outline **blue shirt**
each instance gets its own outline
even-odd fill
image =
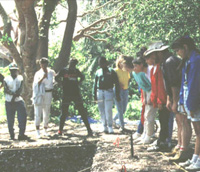
[[[200,108],[200,53],[199,55],[196,51],[192,51],[190,58],[185,62],[185,65],[182,70],[182,78],[180,94],[180,104],[184,105],[184,90],[183,88],[184,84],[187,84],[188,90],[188,96],[186,101],[186,105],[188,109],[188,110],[193,112]]]
[[[136,73],[134,72],[132,73],[138,85],[143,91],[147,92],[151,91],[151,84],[149,80],[146,76],[144,72],[142,72]]]

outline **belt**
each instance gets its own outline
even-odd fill
[[[52,89],[48,90],[45,90],[45,92],[52,92],[54,90]]]

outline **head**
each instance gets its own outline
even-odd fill
[[[45,72],[48,66],[49,62],[49,61],[46,57],[42,57],[39,61],[40,66]]]
[[[137,73],[142,72],[143,72],[146,67],[148,66],[144,58],[140,57],[138,57],[132,61],[134,68],[133,70]]]
[[[124,56],[122,55],[121,55],[117,58],[116,63],[116,67],[120,69],[124,68],[123,67]]]
[[[144,53],[147,49],[148,48],[144,46],[142,48],[141,46],[140,52],[139,50],[136,54],[137,57],[144,57]]]
[[[133,71],[134,65],[133,67],[132,60],[133,62],[133,57],[129,56],[125,56],[123,57],[124,59],[123,63],[122,61],[123,66],[123,70],[126,71],[130,72]]]
[[[106,68],[108,64],[108,63],[105,57],[100,57],[98,61],[98,63],[101,69],[102,68]]]
[[[74,58],[71,58],[69,62],[69,68],[74,69],[75,69],[77,64],[78,64],[78,60]]]
[[[172,47],[172,48],[176,53],[178,57],[179,55],[182,59],[186,59],[189,58],[192,51],[195,50],[196,50],[196,46],[193,40],[193,39],[188,36],[184,36],[182,37],[181,37],[174,41],[171,47]]]
[[[18,73],[18,67],[16,63],[12,63],[9,65],[9,69],[12,77],[15,78],[17,77]]]
[[[161,62],[163,60],[164,56],[164,52],[167,51],[168,47],[169,47],[168,45],[164,45],[163,42],[159,41],[151,44],[150,44],[149,48],[144,52],[144,58],[146,59],[146,63],[149,65],[154,65]]]

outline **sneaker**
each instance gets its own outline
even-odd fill
[[[114,132],[112,127],[108,127],[108,132],[109,134],[113,134]]]
[[[41,136],[40,135],[40,130],[36,130],[36,137],[38,140]]]
[[[151,137],[147,135],[146,135],[143,142],[145,144],[150,144],[151,142]]]
[[[188,151],[178,151],[178,153],[174,156],[176,157],[169,158],[169,161],[174,162],[184,162],[188,159],[191,158],[189,154],[188,155]]]
[[[192,162],[189,158],[186,162],[179,163],[180,166],[185,167],[189,166],[193,163]]]
[[[186,170],[190,170],[192,171],[195,170],[193,171],[200,170],[200,165],[199,165],[195,163],[196,164],[193,163],[187,167],[185,167]]]
[[[172,151],[168,153],[163,154],[166,156],[174,156],[178,153],[180,149],[176,147],[174,147]]]
[[[15,136],[13,135],[9,137],[11,138],[8,140],[15,140]]]
[[[43,135],[48,137],[49,135],[46,129],[44,129],[43,134]]]
[[[137,132],[136,131],[133,135],[133,140],[135,140],[139,138],[140,136],[141,138],[141,134]]]
[[[30,138],[28,136],[24,135],[18,135],[18,140],[29,140]]]
[[[121,133],[123,133],[125,131],[124,128],[120,127],[118,131]]]
[[[160,147],[155,145],[156,146],[152,146],[148,148],[147,149],[148,152],[160,151]]]
[[[62,136],[62,131],[60,130],[58,130],[58,135]]]

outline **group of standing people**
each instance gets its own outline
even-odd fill
[[[176,118],[178,129],[178,142],[173,151],[165,155],[172,156],[169,161],[187,161],[179,165],[186,166],[186,169],[191,170],[200,169],[200,73],[200,52],[196,47],[193,39],[188,36],[183,36],[173,42],[171,47],[178,56],[173,55],[169,50],[169,46],[160,41],[150,44],[149,47],[142,47],[135,58],[128,56],[121,55],[116,61],[116,69],[108,68],[108,61],[103,57],[98,60],[100,69],[96,71],[93,89],[94,100],[98,103],[98,107],[101,117],[103,132],[108,133],[113,133],[113,124],[116,124],[116,120],[119,119],[120,131],[125,131],[124,119],[124,115],[128,101],[128,97],[129,93],[128,89],[130,80],[133,77],[137,83],[141,92],[142,107],[141,108],[141,120],[137,131],[133,136],[135,143],[144,144],[150,144],[155,134],[155,118],[157,111],[159,115],[160,129],[158,139],[148,147],[147,151],[163,151],[170,148],[173,129],[174,114]],[[62,106],[62,113],[60,119],[58,134],[62,136],[65,121],[67,116],[70,103],[73,101],[79,112],[90,136],[93,134],[87,118],[87,111],[84,107],[80,92],[79,85],[84,79],[84,75],[76,68],[78,61],[72,58],[69,62],[69,66],[63,69],[57,73],[48,67],[49,62],[47,58],[40,58],[40,70],[35,73],[33,84],[33,93],[32,100],[34,105],[36,134],[37,138],[40,138],[40,131],[41,115],[43,114],[44,135],[49,136],[47,131],[52,98],[52,93],[55,79],[58,83],[62,82],[63,89]],[[1,75],[0,80],[4,83],[5,99],[8,127],[11,140],[15,139],[14,129],[13,128],[15,114],[16,110],[18,114],[19,130],[18,140],[24,140],[28,138],[25,134],[26,122],[26,109],[21,95],[23,83],[23,77],[18,74],[18,68],[16,64],[12,63],[9,67],[11,75],[4,78]],[[191,122],[196,135],[195,149],[192,158],[189,160],[188,148],[192,133]],[[117,109],[117,113],[113,118],[112,113],[113,103],[115,102]]]
[[[186,167],[187,170],[200,170],[200,164],[200,94],[200,52],[196,47],[193,39],[188,36],[183,36],[173,42],[170,49],[173,49],[177,56],[173,55],[169,50],[169,46],[160,41],[150,44],[148,48],[142,47],[136,58],[124,56],[120,56],[117,60],[116,69],[109,68],[106,58],[100,58],[99,63],[101,69],[96,72],[93,92],[94,94],[94,98],[97,102],[103,126],[103,132],[113,133],[113,129],[112,127],[118,117],[119,118],[121,131],[124,131],[124,126],[123,115],[125,112],[128,99],[128,84],[130,79],[130,75],[132,75],[136,81],[141,91],[142,96],[141,121],[136,132],[133,136],[135,143],[142,144],[150,144],[146,151],[169,151],[172,145],[171,140],[172,138],[174,115],[176,118],[178,129],[177,136],[178,140],[177,144],[170,153],[164,154],[167,156],[173,156],[168,159],[173,162],[183,162],[179,165]],[[155,116],[158,111],[159,117],[160,129],[158,139],[151,144],[152,138],[155,134],[154,123],[155,125]],[[192,130],[191,123],[192,123],[196,136],[195,148],[192,158],[190,156],[190,151],[189,146],[192,134]],[[113,97],[114,97],[118,112],[113,120],[112,116]]]

